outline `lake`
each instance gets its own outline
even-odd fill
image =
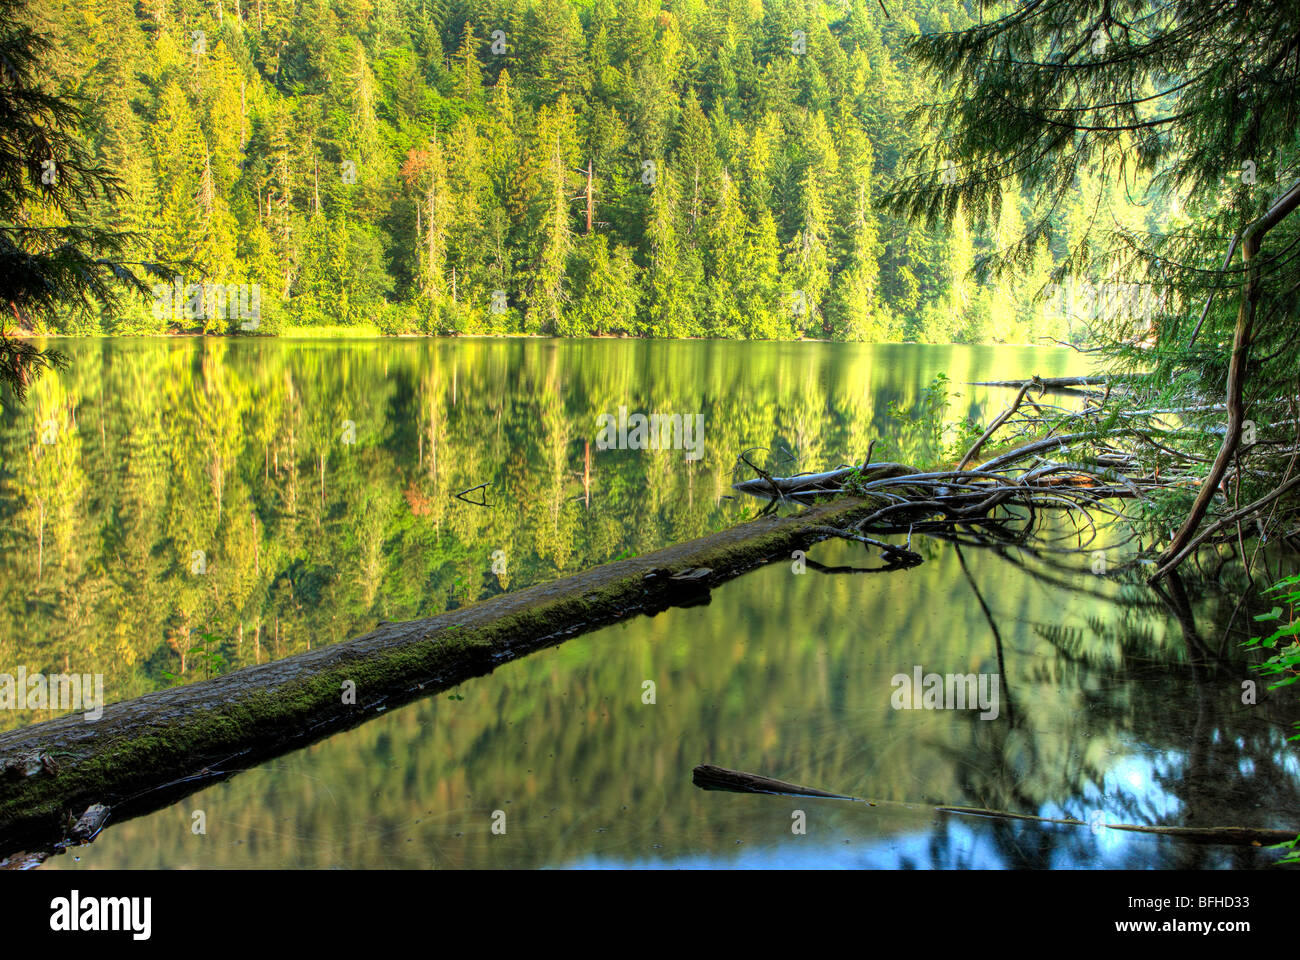
[[[1279,826],[1300,795],[1300,763],[1287,739],[1296,701],[1284,691],[1242,704],[1242,683],[1256,677],[1229,626],[1248,629],[1229,573],[1150,591],[1107,533],[1083,553],[994,549],[914,537],[923,565],[889,573],[834,572],[880,565],[862,547],[833,541],[811,549],[808,564],[777,562],[714,590],[709,603],[638,618],[584,635],[232,777],[147,816],[111,825],[90,845],[49,861],[49,867],[773,867],[1258,866],[1277,858],[1261,848],[1202,845],[1107,829],[1104,825]],[[989,419],[1011,396],[969,381],[1086,373],[1073,351],[1039,348],[655,341],[648,340],[59,340],[71,367],[36,383],[25,407],[3,413],[0,489],[0,671],[101,673],[109,702],[366,633],[380,621],[416,618],[704,534],[754,515],[758,502],[729,496],[738,453],[789,473],[859,460],[875,439],[874,459],[922,457],[935,441],[891,409],[912,409],[941,372],[955,394],[948,417]],[[599,417],[624,413],[703,416],[699,449],[601,449]],[[897,708],[898,678],[917,674],[996,676],[998,710]],[[695,788],[690,769],[706,762],[887,803],[730,794]],[[925,805],[960,805],[1087,821],[1083,827],[939,814]],[[1,711],[0,730],[44,720],[56,711]]]

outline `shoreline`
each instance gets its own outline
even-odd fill
[[[689,343],[738,343],[787,344],[810,343],[850,346],[970,347],[1075,350],[1074,346],[1055,342],[1048,343],[884,341],[855,341],[805,337],[794,339],[762,339],[642,336],[627,334],[596,334],[578,337],[533,333],[473,333],[427,334],[411,333],[387,334],[369,328],[355,334],[338,334],[320,335],[311,333],[312,327],[302,327],[271,334],[180,332],[148,332],[113,334],[96,333],[90,334],[36,333],[29,331],[10,331],[4,335],[12,339],[29,340],[128,340],[137,339],[182,340],[298,341],[307,340],[322,342],[364,340],[368,341],[385,340],[542,340],[572,342],[595,341],[631,341]]]

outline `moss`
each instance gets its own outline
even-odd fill
[[[163,790],[184,779],[200,786],[207,768],[240,756],[242,765],[282,753],[373,716],[376,708],[441,692],[510,660],[613,621],[672,605],[684,591],[706,589],[808,542],[804,527],[846,521],[876,508],[883,501],[852,499],[813,509],[799,516],[752,521],[682,545],[606,565],[556,582],[499,597],[410,625],[410,640],[390,641],[402,625],[387,625],[383,644],[369,636],[315,652],[333,660],[312,675],[259,684],[245,670],[204,682],[207,692],[229,689],[228,699],[213,707],[211,696],[188,711],[150,694],[130,702],[134,710],[101,718],[102,734],[71,743],[66,719],[39,724],[0,737],[0,752],[12,755],[25,751],[58,758],[56,771],[0,780],[0,837],[10,847],[21,834],[63,835],[69,819],[93,802],[131,806],[139,795]],[[710,573],[698,584],[684,585],[671,579],[671,574],[709,567]],[[356,705],[342,703],[344,682],[355,683]],[[302,655],[250,670],[292,666]]]

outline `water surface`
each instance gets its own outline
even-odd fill
[[[858,545],[822,543],[804,573],[776,562],[715,590],[708,605],[668,610],[581,636],[216,784],[151,815],[109,826],[93,844],[50,861],[49,867],[774,867],[1261,866],[1277,856],[1257,848],[1200,846],[1104,829],[1104,824],[1281,826],[1298,801],[1300,766],[1286,737],[1296,709],[1284,691],[1243,705],[1242,682],[1254,676],[1228,630],[1237,598],[1200,580],[1154,594],[1123,568],[1126,549],[1101,542],[1109,566],[1100,574],[1094,556],[983,549],[918,537],[925,564],[900,573],[824,573],[816,567],[878,567]],[[38,384],[26,409],[4,415],[1,663],[105,673],[112,700],[365,632],[378,620],[416,617],[701,534],[752,514],[754,502],[727,499],[736,452],[759,445],[810,470],[859,456],[873,437],[899,455],[919,455],[927,440],[887,414],[891,404],[913,405],[936,372],[956,381],[956,412],[979,414],[1008,394],[963,386],[964,381],[1081,372],[1069,351],[987,348],[720,343],[428,341],[354,343],[109,341],[71,343],[72,370]],[[692,463],[679,451],[596,450],[597,415],[619,409],[705,415],[705,456]],[[921,671],[998,676],[998,717],[967,710],[895,710],[893,677]],[[702,791],[691,784],[690,768],[703,761],[907,807]],[[956,804],[1086,820],[1085,828],[938,815],[923,805]],[[489,507],[457,501],[453,493],[487,481]],[[43,718],[22,712],[2,720],[11,727]]]

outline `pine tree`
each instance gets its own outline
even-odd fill
[[[932,223],[963,217],[975,224],[995,222],[1020,194],[1029,212],[1017,240],[986,260],[993,274],[1030,267],[1082,171],[1093,170],[1106,189],[1177,194],[1196,219],[1176,233],[1145,235],[1110,220],[1087,231],[1097,237],[1096,256],[1077,255],[1063,262],[1061,276],[1164,285],[1174,292],[1173,302],[1200,301],[1201,311],[1167,310],[1149,331],[1127,310],[1101,317],[1111,357],[1131,373],[1150,405],[1224,399],[1228,416],[1190,417],[1179,442],[1201,430],[1193,457],[1203,457],[1211,438],[1217,452],[1153,576],[1164,576],[1185,558],[1230,469],[1236,472],[1241,500],[1279,494],[1263,477],[1284,470],[1259,444],[1241,467],[1241,443],[1253,398],[1294,395],[1294,374],[1282,358],[1294,326],[1297,289],[1274,271],[1299,232],[1300,182],[1296,178],[1300,69],[1294,58],[1296,11],[1294,3],[1205,6],[1176,1],[1134,6],[1072,1],[1023,9],[956,32],[921,35],[910,40],[909,53],[927,66],[953,78],[959,94],[933,106],[928,115],[938,138],[917,153],[913,170],[887,200],[892,211]],[[935,177],[941,156],[959,161],[957,176]],[[1270,518],[1279,504],[1267,500]],[[1151,342],[1154,352],[1133,348]]]
[[[829,324],[825,322],[822,305],[830,280],[831,261],[829,252],[830,216],[826,199],[837,173],[838,162],[823,115],[816,113],[808,117],[798,138],[801,146],[803,169],[800,175],[796,208],[798,217],[796,233],[787,246],[785,262],[786,274],[793,286],[798,303],[797,328],[815,329],[820,333],[829,332]]]
[[[470,108],[479,106],[482,102],[483,90],[482,69],[478,58],[479,42],[475,35],[474,24],[467,20],[463,27],[460,47],[456,54],[457,74],[457,93],[463,103]]]
[[[839,339],[884,341],[892,338],[894,326],[878,295],[879,275],[879,233],[872,202],[874,154],[869,140],[857,120],[846,109],[837,121],[835,140],[840,145],[839,175],[835,190],[835,227],[833,239],[833,259],[838,267],[832,279],[826,314],[832,335]]]
[[[0,315],[0,384],[7,384],[20,403],[30,383],[45,369],[66,364],[58,351],[45,350],[5,335],[10,316],[22,323],[38,323],[53,317],[60,309],[116,307],[124,283],[134,292],[145,293],[144,280],[118,259],[132,237],[78,222],[93,199],[120,197],[121,183],[113,173],[94,162],[70,134],[84,116],[77,102],[45,92],[40,83],[41,64],[53,49],[48,38],[20,22],[27,13],[25,0],[0,0],[0,139],[11,147],[0,155]]]
[[[540,111],[531,151],[535,224],[532,245],[535,251],[532,281],[527,294],[526,330],[533,332],[549,332],[558,328],[561,314],[568,300],[567,268],[574,237],[571,210],[577,187],[573,135],[573,114],[567,97],[562,96],[554,108],[545,107]]]
[[[651,336],[676,337],[692,335],[695,331],[693,304],[689,298],[690,278],[683,272],[684,258],[678,230],[677,198],[678,194],[676,177],[670,169],[661,165],[658,169],[650,206],[650,221],[646,228],[647,266],[645,275],[646,331]]]
[[[206,145],[188,97],[178,79],[174,78],[161,91],[155,122],[151,128],[160,198],[156,233],[159,252],[165,259],[177,261],[201,257],[203,184],[205,173],[211,174]]]

